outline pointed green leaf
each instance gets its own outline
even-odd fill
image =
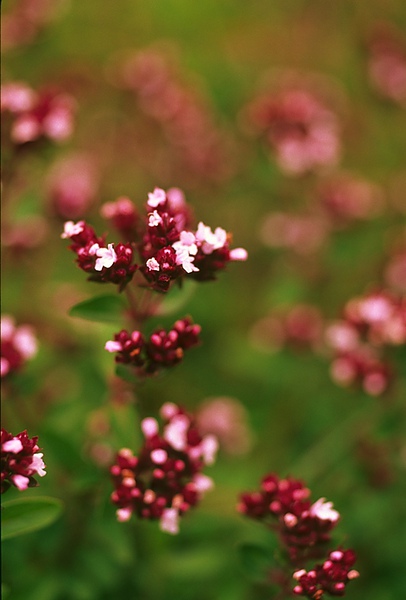
[[[107,323],[113,323],[122,322],[124,310],[126,306],[123,298],[117,295],[103,295],[83,301],[73,306],[69,312],[70,316],[77,317],[91,321]]]
[[[10,538],[42,528],[51,524],[60,516],[63,506],[61,501],[55,498],[47,497],[28,497],[28,498],[12,500],[2,503],[2,532],[1,536],[2,540]]]

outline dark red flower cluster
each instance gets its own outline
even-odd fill
[[[305,82],[286,81],[281,82],[279,89],[263,93],[248,106],[247,112],[249,122],[259,133],[263,134],[275,154],[278,165],[287,175],[298,175],[324,167],[331,167],[338,163],[341,151],[340,128],[337,116],[320,93],[316,92],[314,87]]]
[[[129,333],[125,329],[114,335],[114,340],[107,341],[104,348],[110,352],[117,352],[116,362],[127,364],[138,367],[137,374],[152,374],[163,368],[173,366],[181,362],[185,350],[198,344],[201,329],[199,325],[193,324],[190,318],[185,318],[175,322],[174,326],[168,332],[161,328],[155,331],[146,341],[140,331]]]
[[[151,288],[160,292],[167,292],[173,282],[185,276],[202,281],[215,279],[217,271],[224,269],[229,261],[241,261],[247,259],[247,252],[241,248],[230,249],[230,234],[218,226],[214,232],[201,221],[195,231],[189,230],[190,218],[190,211],[180,190],[174,187],[166,192],[158,187],[148,196],[146,219],[142,223],[129,198],[120,198],[114,203],[109,203],[103,207],[102,211],[117,227],[120,232],[129,242],[106,246],[103,238],[97,238],[94,229],[81,220],[77,223],[67,221],[62,237],[72,239],[71,248],[77,255],[77,262],[82,269],[91,274],[90,280],[118,283],[121,288],[129,282],[136,268],[132,263],[133,247],[137,247],[142,264],[139,269]]]
[[[4,493],[12,485],[16,487],[20,490],[24,490],[28,487],[33,487],[38,485],[34,476],[38,474],[41,478],[46,474],[45,465],[42,459],[43,453],[37,451],[41,449],[37,446],[38,437],[29,438],[26,430],[14,436],[3,428],[1,431],[1,493]]]
[[[73,240],[69,248],[77,254],[77,263],[81,269],[90,274],[89,280],[104,283],[110,282],[118,285],[122,290],[132,278],[137,267],[133,262],[133,247],[129,244],[118,243],[115,247],[111,242],[106,246],[103,238],[97,237],[92,227],[81,221],[75,224],[72,220],[65,223],[64,232],[61,237]]]
[[[313,600],[320,600],[326,593],[332,596],[344,596],[346,585],[349,581],[358,577],[359,575],[358,571],[352,568],[356,560],[356,556],[352,549],[343,550],[338,549],[329,553],[327,560],[322,564],[318,564],[311,570],[307,571],[304,569],[297,571],[292,575],[298,582],[293,591],[296,595],[303,596]]]
[[[35,355],[37,351],[37,341],[32,327],[28,325],[24,325],[16,326],[13,317],[4,314],[1,318],[1,347],[0,372],[1,378],[20,369],[24,363]]]
[[[302,481],[290,478],[280,479],[274,474],[270,474],[262,479],[260,492],[241,494],[238,510],[249,517],[260,520],[275,530],[292,564],[299,564],[311,557],[318,557],[326,544],[331,539],[330,532],[336,525],[339,519],[339,513],[333,509],[331,502],[326,502],[324,497],[311,504],[309,499],[310,491]]]
[[[56,90],[48,89],[37,92],[24,83],[18,82],[11,82],[3,85],[1,91],[1,111],[9,115],[11,122],[10,136],[12,143],[19,145],[45,138],[58,142],[66,140],[71,136],[73,128],[73,120],[75,108],[75,102],[72,97]]]
[[[179,531],[179,517],[198,504],[204,492],[213,486],[213,481],[202,473],[203,466],[214,463],[217,447],[217,439],[211,435],[201,436],[192,418],[176,405],[171,403],[167,403],[162,406],[160,413],[164,423],[161,434],[158,422],[153,418],[147,418],[142,421],[141,425],[145,440],[138,456],[134,456],[130,449],[122,449],[117,453],[116,463],[110,468],[115,489],[111,497],[113,503],[118,507],[117,515],[118,521],[128,521],[133,513],[144,519],[159,520],[161,530],[174,534]]]
[[[358,382],[368,394],[379,395],[386,390],[390,382],[392,369],[385,359],[384,355],[386,347],[406,344],[406,298],[397,297],[387,291],[383,290],[352,299],[345,306],[343,319],[331,324],[326,331],[326,341],[335,353],[331,367],[331,375],[336,383],[346,386]]]

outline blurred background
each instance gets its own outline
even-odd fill
[[[3,381],[3,426],[14,434],[27,428],[30,435],[38,435],[48,472],[38,489],[7,491],[7,498],[47,495],[63,500],[63,515],[49,527],[3,542],[3,596],[15,600],[106,600],[125,597],[143,600],[248,600],[275,598],[275,591],[242,555],[241,545],[250,544],[268,548],[271,569],[277,545],[274,535],[263,526],[236,513],[239,493],[258,488],[261,477],[270,472],[306,480],[314,498],[326,497],[341,514],[334,542],[356,550],[361,577],[347,588],[348,599],[390,600],[401,597],[405,586],[402,547],[406,536],[405,491],[406,447],[405,439],[406,357],[404,337],[368,341],[377,360],[379,378],[346,377],[337,361],[337,347],[325,340],[329,326],[343,317],[350,300],[381,289],[398,300],[406,291],[406,8],[404,0],[243,2],[239,0],[207,0],[199,4],[180,0],[100,2],[52,0],[14,0],[2,5],[3,85],[17,82],[41,93],[62,94],[64,122],[33,139],[25,126],[13,126],[17,108],[3,101],[2,312],[33,328],[39,352]],[[113,357],[103,349],[121,323],[93,323],[67,315],[72,305],[108,290],[87,281],[60,237],[65,220],[85,219],[116,242],[114,231],[99,214],[101,205],[127,195],[141,210],[155,186],[182,188],[197,220],[233,232],[233,245],[248,249],[249,261],[230,265],[216,280],[189,289],[168,315],[153,318],[149,327],[166,326],[188,313],[202,328],[202,344],[188,353],[180,366],[134,386],[116,377]],[[179,536],[163,534],[155,522],[116,522],[109,468],[119,447],[140,448],[139,403],[150,416],[166,401],[182,404],[220,437],[218,462],[207,470],[216,487],[183,519]]]

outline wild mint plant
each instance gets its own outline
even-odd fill
[[[333,508],[333,503],[322,497],[315,501],[310,500],[311,492],[303,482],[289,477],[281,480],[275,473],[270,473],[262,479],[259,491],[241,494],[237,510],[242,514],[259,521],[275,533],[278,539],[280,551],[279,561],[280,569],[273,569],[270,558],[268,581],[280,587],[280,594],[276,597],[284,598],[292,593],[316,600],[320,600],[326,592],[332,596],[344,596],[346,582],[360,575],[352,568],[356,560],[356,556],[353,550],[330,550],[324,562],[306,571],[307,564],[326,556],[326,548],[332,545],[332,533],[340,519],[340,513]],[[292,590],[292,576],[298,582]]]

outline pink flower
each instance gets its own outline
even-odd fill
[[[17,371],[23,366],[26,361],[34,357],[37,352],[37,341],[32,327],[28,325],[24,325],[16,326],[13,317],[4,314],[1,318],[1,378],[13,372]]]
[[[206,457],[200,451],[196,453],[196,448],[205,446],[206,438],[201,436],[195,424],[194,419],[173,403],[162,406],[161,415],[164,420],[163,433],[160,433],[158,422],[148,416],[140,425],[146,439],[137,457],[129,449],[123,449],[118,452],[116,462],[110,469],[115,488],[111,497],[113,503],[118,507],[117,518],[121,521],[127,521],[133,513],[141,518],[159,520],[161,530],[173,534],[178,533],[180,517],[187,512],[200,501],[204,493],[213,487],[213,481],[201,472],[206,463]]]
[[[44,453],[38,452],[39,448],[37,444],[37,435],[30,439],[27,434],[26,430],[14,436],[3,429],[1,431],[1,493],[4,493],[12,484],[21,491],[38,484],[35,478],[36,474],[41,477],[46,476],[45,465],[42,458]]]

